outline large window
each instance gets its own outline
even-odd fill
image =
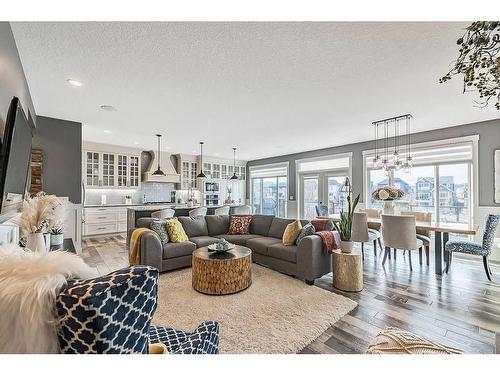
[[[287,176],[288,164],[277,164],[275,165],[252,167],[250,168],[251,194],[251,199],[252,213],[257,214],[274,215],[280,217],[287,217],[288,180]]]
[[[467,223],[471,221],[471,193],[472,185],[473,141],[465,141],[446,145],[437,145],[416,147],[413,154],[414,164],[409,173],[403,170],[392,170],[387,173],[382,170],[371,168],[370,160],[373,156],[365,153],[365,162],[367,167],[366,178],[367,203],[369,207],[382,209],[382,203],[373,199],[370,194],[379,187],[388,186],[390,181],[405,192],[405,196],[398,203],[401,210],[431,212],[434,220],[455,223]]]

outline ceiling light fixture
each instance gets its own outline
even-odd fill
[[[113,133],[109,130],[104,130],[104,133],[109,134]]]
[[[203,171],[203,146],[204,142],[199,142],[200,144],[200,173],[195,177],[200,178],[206,178],[206,176]]]
[[[118,110],[114,107],[110,105],[102,105],[99,107],[103,110],[108,111],[115,111]]]
[[[67,79],[68,84],[73,85],[71,86],[79,87],[83,86],[83,83],[79,81],[72,79]]]
[[[158,176],[165,176],[165,174],[161,169],[160,164],[161,156],[160,158],[161,139],[162,135],[158,134],[156,134],[158,147],[157,159],[158,161],[157,169],[154,173],[153,171],[153,175]]]
[[[236,172],[235,159],[236,147],[233,147],[233,176],[229,179],[232,180],[238,180],[238,175],[237,177]]]

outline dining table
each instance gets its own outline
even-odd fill
[[[475,235],[478,230],[478,226],[471,223],[460,223],[436,221],[420,221],[416,220],[416,230],[428,231],[434,233],[434,258],[435,274],[439,276],[443,274],[443,263],[446,267],[449,258],[447,253],[445,255],[445,244],[448,242],[450,234]],[[382,222],[381,217],[367,217],[368,224],[381,226]],[[340,221],[340,214],[332,214],[328,216],[319,216],[318,219],[330,219],[337,222]]]

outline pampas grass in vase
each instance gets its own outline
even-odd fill
[[[23,202],[21,215],[17,222],[20,228],[21,236],[26,239],[26,248],[32,251],[41,252],[47,250],[45,243],[43,234],[48,230],[52,223],[56,221],[64,212],[62,201],[54,195],[48,195],[43,192],[41,192],[32,197],[29,197]]]

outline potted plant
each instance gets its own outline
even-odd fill
[[[340,220],[338,223],[334,222],[334,226],[339,234],[341,241],[340,246],[342,252],[347,253],[351,253],[352,251],[353,244],[351,240],[352,226],[352,222],[353,214],[358,203],[360,197],[359,193],[351,204],[352,196],[349,192],[347,199],[348,205],[346,213],[343,208],[340,214]]]
[[[64,209],[61,201],[54,195],[48,195],[43,192],[39,192],[34,197],[29,197],[23,202],[21,216],[15,221],[20,227],[21,236],[25,239],[25,247],[30,250],[36,252],[43,252],[48,250],[46,245],[44,233],[47,233],[51,222],[54,222],[57,217],[61,217]]]
[[[64,240],[63,225],[60,223],[56,223],[51,227],[50,231],[51,237],[50,244],[53,246],[62,245]]]

